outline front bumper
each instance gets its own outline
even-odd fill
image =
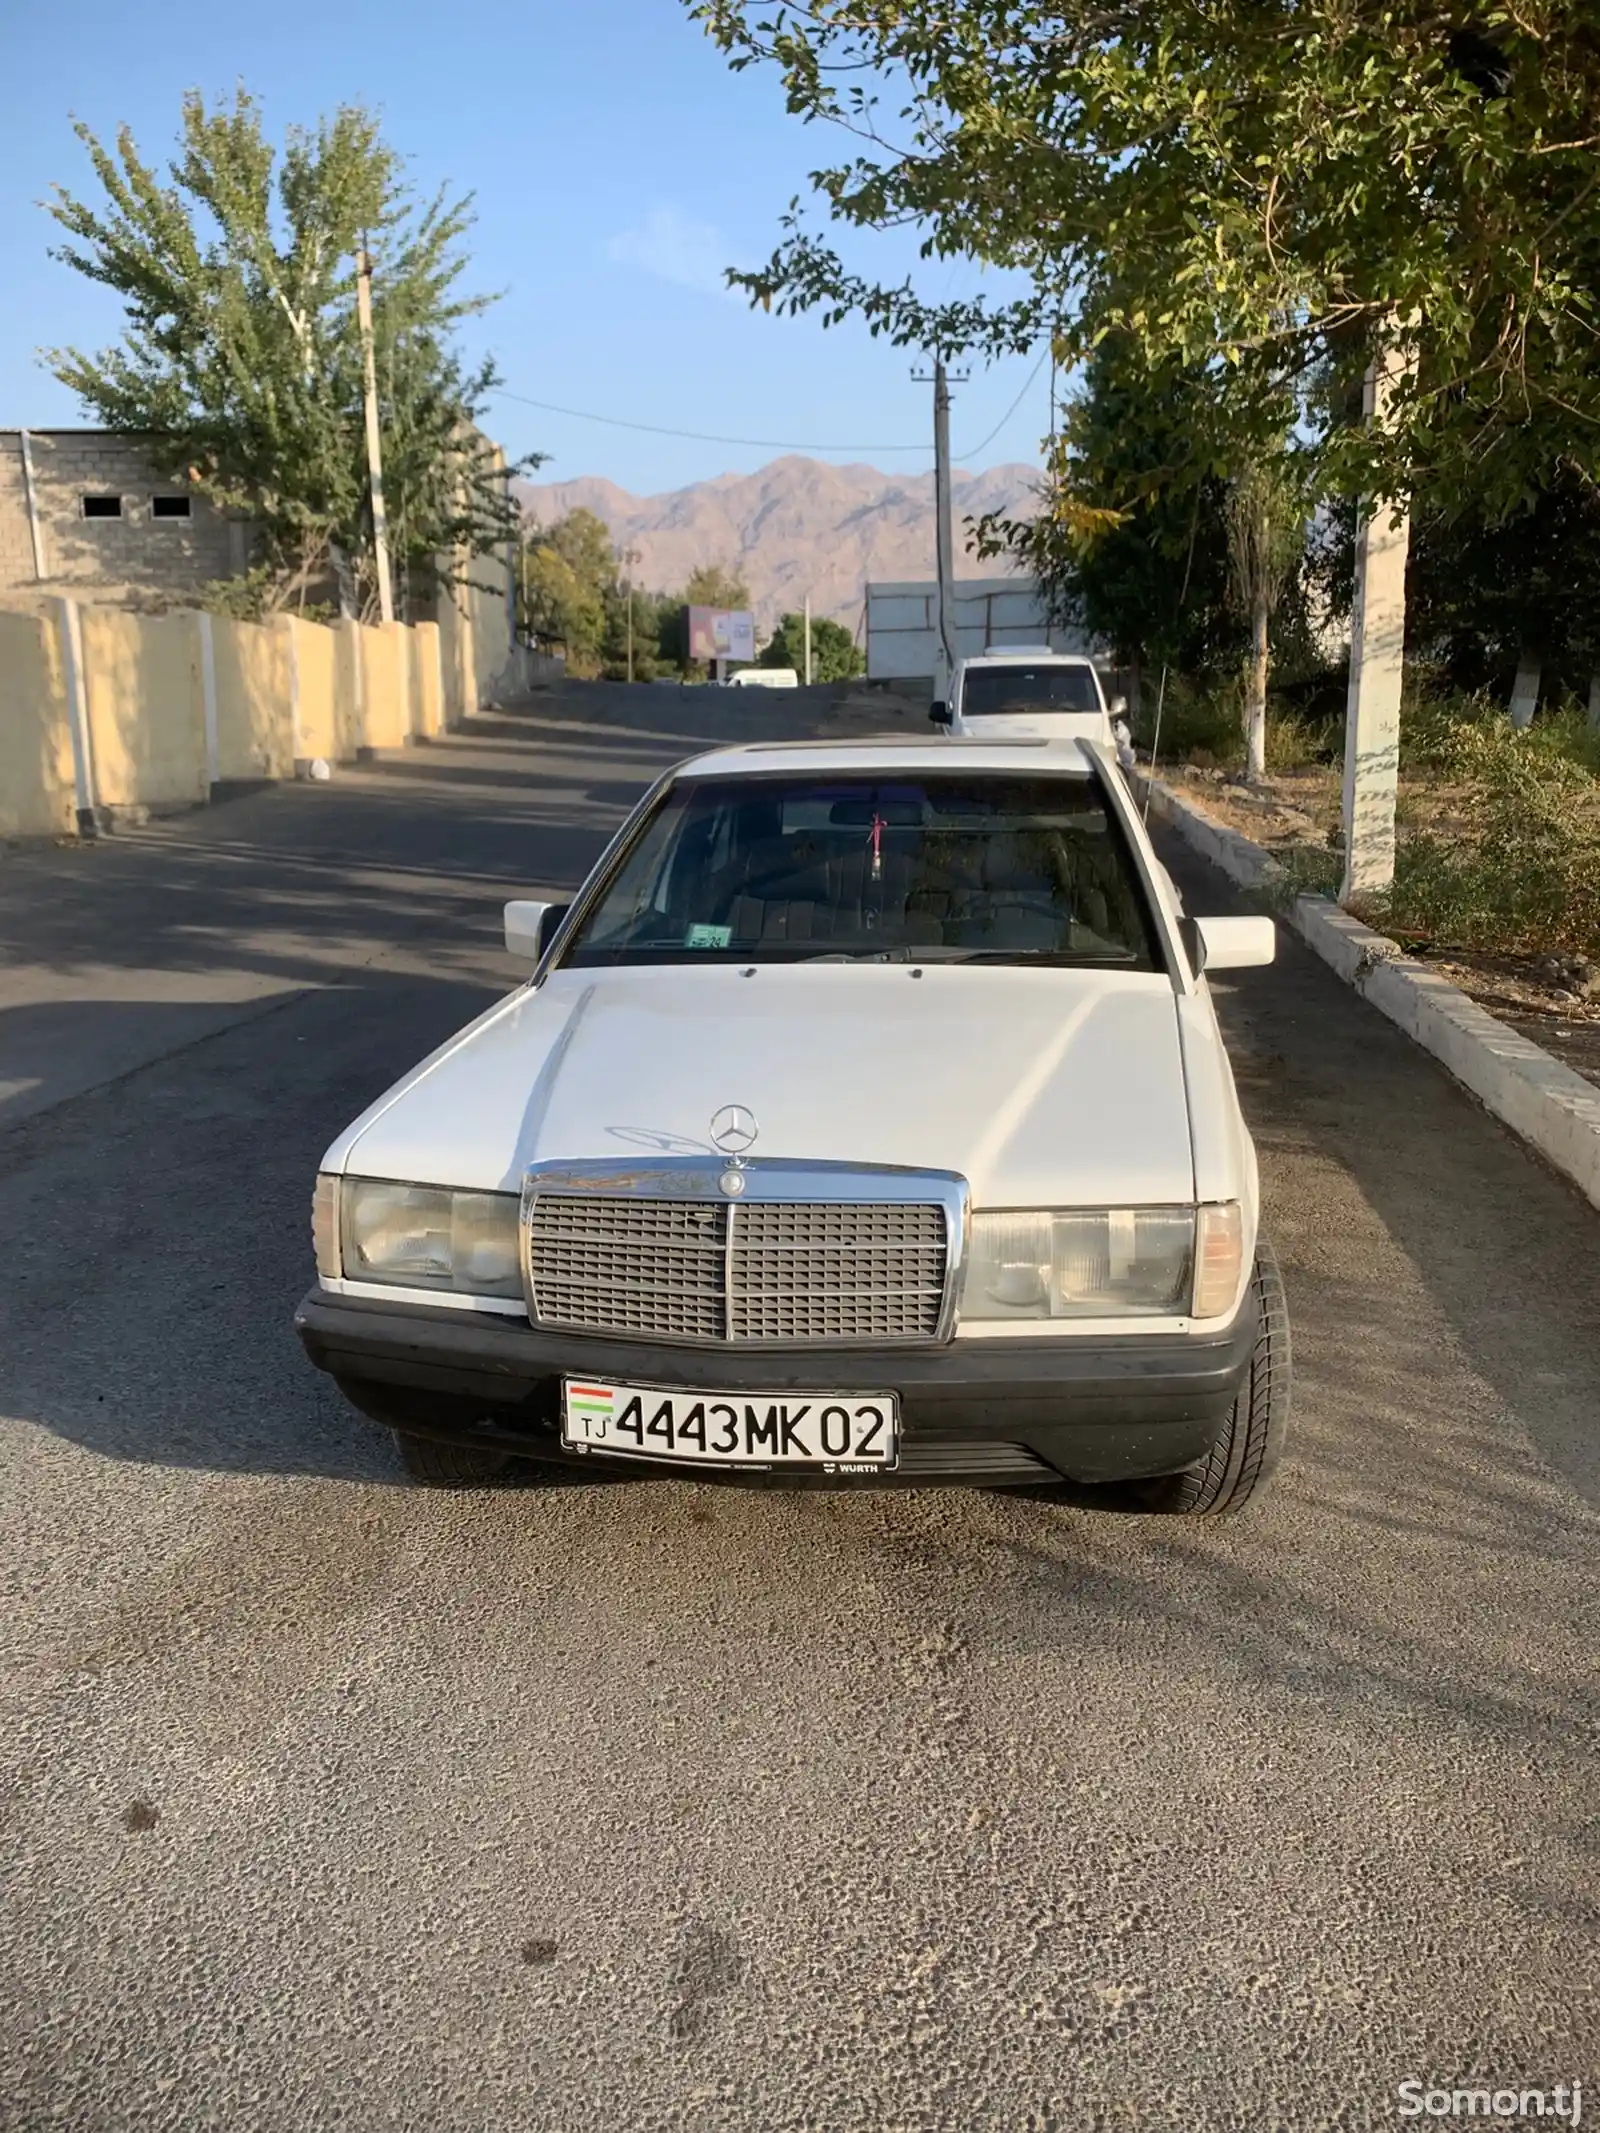
[[[598,1376],[637,1384],[780,1395],[828,1386],[895,1390],[901,1406],[901,1465],[885,1482],[1117,1482],[1173,1472],[1202,1459],[1223,1426],[1248,1367],[1258,1328],[1252,1290],[1238,1318],[1220,1335],[1141,1334],[958,1340],[931,1348],[693,1348],[554,1333],[514,1320],[450,1308],[357,1300],[313,1287],[301,1303],[295,1323],[311,1361],[340,1380],[360,1405],[384,1406],[385,1388],[399,1388],[407,1428],[422,1436],[530,1457],[662,1476],[664,1465],[563,1453],[558,1439],[561,1376]],[[756,1478],[795,1484],[822,1477],[765,1469]],[[705,1467],[668,1468],[687,1480],[709,1478]]]

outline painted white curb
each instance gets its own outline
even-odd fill
[[[1297,932],[1351,986],[1446,1066],[1489,1110],[1545,1156],[1600,1208],[1600,1089],[1493,1016],[1426,965],[1404,955],[1397,943],[1365,926],[1322,895],[1300,895],[1287,915]],[[1148,792],[1150,815],[1171,825],[1195,849],[1242,887],[1265,888],[1282,879],[1283,867],[1263,847],[1221,823],[1159,781],[1140,775],[1136,781],[1142,798]]]

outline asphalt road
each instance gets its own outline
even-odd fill
[[[1296,1321],[1299,1435],[1272,1496],[1235,1522],[1150,1522],[992,1492],[783,1496],[661,1482],[445,1496],[405,1488],[390,1447],[303,1361],[289,1321],[309,1274],[309,1183],[323,1145],[384,1084],[519,975],[496,944],[500,899],[573,884],[639,786],[698,737],[797,710],[640,691],[570,697],[326,787],[277,790],[103,844],[0,859],[0,1646],[3,1650],[0,2126],[14,2128],[577,2133],[1015,2133],[1389,2126],[1402,2080],[1531,2088],[1600,2074],[1594,1956],[1600,1829],[1595,1770],[1600,1467],[1600,1218],[1299,948],[1219,989]],[[1176,855],[1194,909],[1227,902]]]

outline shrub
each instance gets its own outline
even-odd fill
[[[1205,765],[1243,763],[1244,743],[1241,696],[1237,686],[1212,689],[1197,686],[1176,676],[1169,679],[1158,735],[1155,730],[1156,691],[1145,690],[1140,725],[1149,729],[1134,736],[1144,746],[1157,745],[1159,762],[1193,762]]]
[[[1504,719],[1440,706],[1413,720],[1412,760],[1427,760],[1455,785],[1460,824],[1449,837],[1432,830],[1415,830],[1400,844],[1387,920],[1405,930],[1465,946],[1508,952],[1600,952],[1600,785],[1565,749],[1569,738],[1554,720],[1519,733]]]

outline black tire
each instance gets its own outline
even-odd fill
[[[1265,1486],[1277,1465],[1287,1438],[1291,1400],[1292,1364],[1290,1331],[1281,1273],[1269,1242],[1259,1238],[1253,1283],[1259,1314],[1259,1330],[1246,1378],[1228,1420],[1205,1459],[1192,1468],[1142,1484],[1138,1494],[1143,1508],[1156,1513],[1185,1515],[1229,1513],[1240,1509]]]
[[[404,1468],[411,1479],[427,1486],[446,1488],[478,1488],[504,1486],[509,1481],[511,1464],[509,1456],[446,1443],[398,1429],[395,1434]]]
[[[412,1479],[436,1487],[481,1487],[499,1485],[510,1479],[510,1455],[442,1442],[423,1433],[431,1426],[470,1425],[480,1418],[484,1410],[468,1400],[341,1375],[335,1379],[344,1395],[361,1413],[395,1433],[405,1470]]]

